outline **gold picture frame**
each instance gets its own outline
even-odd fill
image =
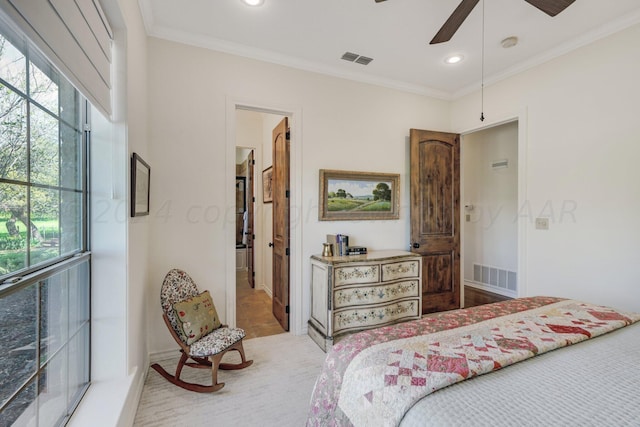
[[[354,220],[395,220],[399,219],[400,174],[331,170],[320,169],[319,174],[320,187],[319,196],[319,221]]]
[[[270,166],[264,170],[262,174],[263,192],[263,203],[273,203],[272,182],[273,167]]]

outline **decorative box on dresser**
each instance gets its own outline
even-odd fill
[[[308,324],[308,332],[311,338],[326,352],[333,344],[334,337],[344,333],[373,328],[401,321],[416,319],[421,317],[421,258],[419,254],[403,251],[372,251],[367,254],[359,255],[324,257],[317,255],[311,256],[311,315]]]

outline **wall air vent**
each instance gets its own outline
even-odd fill
[[[373,58],[362,56],[358,54],[350,52],[346,52],[342,55],[341,59],[351,62],[355,62],[359,64],[366,65],[368,65],[373,59]]]
[[[475,263],[473,263],[473,282],[496,288],[501,288],[508,291],[517,291],[517,273],[513,271]]]

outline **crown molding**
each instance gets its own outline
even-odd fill
[[[153,28],[154,24],[153,9],[151,5],[151,0],[138,0],[138,2],[143,22],[147,35],[149,35]]]
[[[398,80],[384,78],[357,72],[350,72],[315,62],[304,60],[272,51],[205,36],[191,34],[186,32],[155,25],[150,20],[144,20],[148,36],[175,42],[252,59],[330,76],[383,87],[444,100],[451,100],[451,93]],[[141,4],[147,1],[141,0]]]
[[[351,72],[324,64],[301,59],[265,49],[258,48],[201,35],[196,35],[157,25],[154,19],[150,0],[138,0],[145,28],[148,36],[202,48],[306,71],[373,85],[448,101],[457,100],[479,90],[482,82],[478,81],[458,90],[450,92],[398,80],[374,76],[365,73]],[[587,45],[640,23],[640,8],[634,12],[573,39],[539,55],[532,57],[505,70],[485,77],[484,82],[485,88],[552,60],[579,48]]]

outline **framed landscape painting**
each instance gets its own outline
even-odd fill
[[[336,220],[386,220],[399,218],[399,174],[394,174],[332,170],[321,169],[319,178],[320,182],[319,205],[319,220],[323,221]]]

